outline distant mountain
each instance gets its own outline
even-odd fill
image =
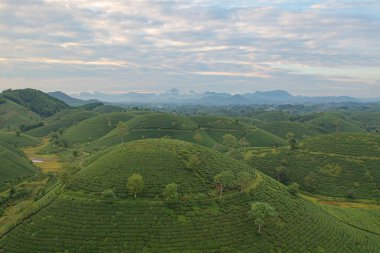
[[[78,106],[83,105],[89,102],[87,102],[87,101],[75,98],[72,97],[60,91],[56,91],[54,92],[50,92],[48,93],[49,95],[62,101],[69,105],[74,106]]]
[[[25,89],[13,90],[9,89],[2,92],[1,95],[5,98],[9,99],[18,104],[25,107],[41,116],[47,117],[52,115],[64,109],[69,108],[69,105],[64,102],[41,91],[34,89]]]
[[[133,103],[146,104],[189,104],[212,105],[236,105],[259,104],[271,104],[275,105],[286,104],[313,104],[336,103],[360,103],[368,101],[346,96],[332,96],[320,97],[294,96],[286,91],[282,90],[264,91],[257,91],[253,93],[239,94],[235,94],[211,92],[197,93],[193,92],[185,94],[181,94],[177,89],[172,89],[161,94],[149,93],[129,93],[113,95],[98,92],[92,93],[85,92],[79,94],[78,98],[83,99],[96,99],[107,102],[114,103],[135,104]]]

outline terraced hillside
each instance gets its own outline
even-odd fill
[[[89,142],[100,138],[112,130],[116,127],[119,121],[126,122],[136,116],[132,113],[118,112],[113,113],[101,114],[94,117],[89,118],[73,126],[68,128],[63,134],[63,139],[67,141],[71,145]]]
[[[317,128],[323,133],[339,133],[343,132],[354,133],[360,133],[365,131],[352,122],[348,120],[342,115],[334,113],[321,113],[315,118],[307,122]]]
[[[15,148],[11,145],[0,141],[0,189],[3,189],[7,183],[15,182],[19,182],[26,178],[30,177],[38,173],[37,169],[33,165],[24,155],[19,149]]]
[[[5,252],[175,252],[345,252],[376,252],[380,247],[379,235],[363,231],[335,218],[316,205],[288,192],[286,187],[245,165],[206,148],[179,141],[167,140],[146,140],[134,142],[110,149],[90,159],[87,167],[75,175],[69,188],[50,204],[15,228],[0,240],[0,249]],[[216,173],[228,169],[235,172],[244,170],[254,175],[254,180],[248,191],[241,193],[236,189],[228,188],[221,200],[215,197],[213,179]],[[279,215],[276,222],[267,224],[259,235],[255,221],[247,215],[251,201],[264,201],[273,205]],[[136,199],[124,193],[127,177],[136,172],[140,173],[144,180],[144,190]],[[174,206],[168,206],[162,202],[161,195],[164,185],[177,182],[181,200]],[[185,161],[194,154],[199,157],[199,166],[188,166]],[[116,196],[109,195],[113,190]],[[102,194],[106,190],[107,194]]]
[[[274,178],[278,178],[285,183],[297,182],[307,191],[330,196],[371,199],[373,198],[380,199],[380,152],[379,154],[380,141],[380,137],[371,134],[342,133],[338,134],[332,134],[309,138],[303,141],[296,150],[289,152],[289,148],[267,149],[254,149],[237,151],[232,153],[233,157],[243,160],[252,166],[260,168],[260,170]]]
[[[309,124],[305,123],[286,121],[275,121],[277,122],[272,122],[258,125],[260,128],[269,132],[284,139],[286,139],[287,134],[289,133],[293,133],[297,139],[301,139],[310,136],[314,136],[321,133],[316,129],[316,128]]]
[[[151,138],[171,138],[196,143],[208,147],[214,148],[220,151],[226,151],[237,146],[242,145],[241,140],[245,140],[244,145],[249,146],[265,147],[280,146],[286,145],[286,141],[281,138],[270,133],[239,121],[235,119],[215,116],[200,116],[188,117],[164,113],[150,113],[145,115],[139,116],[127,122],[127,130],[123,132],[116,128],[101,138],[87,145],[86,150],[103,149],[114,145],[119,144],[123,141],[127,142],[135,140]],[[224,139],[226,135],[232,135],[235,139],[234,143],[226,143]]]
[[[18,129],[23,125],[29,125],[37,123],[41,120],[41,117],[37,114],[31,111],[25,107],[18,104],[12,101],[4,98],[0,104],[0,129],[10,130],[14,130]]]
[[[41,140],[38,138],[24,134],[20,133],[18,136],[16,133],[10,132],[0,132],[0,141],[10,144],[14,146],[21,147],[29,146],[33,146],[37,145],[41,143]]]
[[[70,109],[66,109],[46,119],[44,126],[27,131],[26,133],[33,136],[41,137],[49,135],[50,133],[59,131],[59,130],[67,128],[82,121],[95,116],[98,115],[96,112],[91,111],[80,108],[74,108]]]

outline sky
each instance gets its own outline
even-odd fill
[[[239,0],[235,1],[225,0],[136,0],[132,1],[112,0],[0,0],[0,90],[30,87],[47,91],[61,90],[70,94],[86,91],[97,91],[110,93],[141,92],[162,92],[176,87],[184,93],[191,90],[199,92],[209,91],[237,93],[249,93],[259,90],[286,90],[295,95],[321,96],[344,95],[359,97],[380,97],[380,0],[328,0],[324,1],[302,0]]]

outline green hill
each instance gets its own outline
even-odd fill
[[[87,167],[76,174],[69,188],[48,205],[4,236],[0,241],[0,249],[5,252],[19,252],[20,250],[30,252],[269,252],[336,252],[341,253],[376,252],[380,247],[379,236],[356,228],[338,219],[324,211],[317,205],[297,196],[290,194],[284,186],[243,164],[206,148],[179,141],[167,140],[144,140],[130,143],[124,146],[115,147],[89,160]],[[236,189],[228,188],[221,200],[216,198],[213,182],[213,176],[223,170],[239,171],[244,170],[255,176],[249,191],[241,193]],[[264,201],[270,203],[279,214],[277,222],[266,224],[261,234],[257,234],[257,225],[247,214],[252,201]],[[144,190],[136,199],[125,193],[127,177],[136,172],[140,173],[144,179]],[[168,206],[162,202],[161,195],[164,185],[173,182],[177,183],[180,195],[180,199],[176,206]],[[198,166],[187,166],[186,162],[193,154],[199,158]],[[108,195],[113,191],[117,196]]]
[[[29,89],[11,90],[10,89],[2,92],[2,96],[19,104],[42,116],[47,117],[52,115],[60,111],[69,107],[66,103],[56,98],[52,97],[45,93],[41,91],[33,89]]]
[[[179,115],[175,115],[167,113],[153,113],[141,116],[135,118],[128,123],[129,129],[149,129],[166,130],[164,129],[171,130],[194,130],[198,128],[196,123],[188,117]]]
[[[312,151],[328,153],[344,155],[350,156],[371,157],[376,157],[380,158],[380,136],[376,135],[363,133],[364,134],[356,133],[341,133],[339,134],[334,134],[324,135],[318,136],[304,140],[301,144],[302,148]]]
[[[100,138],[115,128],[116,128],[118,122],[120,121],[125,122],[135,117],[135,114],[131,113],[119,112],[112,113],[102,114],[90,118],[80,122],[78,124],[68,128],[62,135],[63,139],[67,141],[71,145],[82,143],[90,142]]]
[[[257,126],[264,130],[282,138],[285,139],[288,133],[293,133],[297,139],[301,139],[309,136],[313,136],[319,134],[319,132],[312,126],[306,123],[295,122],[287,121],[275,121],[277,122],[273,122],[262,124],[260,124]]]
[[[117,112],[121,112],[125,111],[125,109],[121,107],[112,105],[104,105],[100,106],[94,109],[94,111],[101,113],[108,113]]]
[[[295,151],[289,152],[289,148],[267,149],[257,149],[241,150],[232,152],[233,157],[243,160],[253,167],[260,168],[260,170],[274,178],[279,178],[286,183],[296,182],[301,185],[304,190],[315,193],[332,196],[371,199],[375,198],[380,200],[380,154],[379,150],[380,144],[380,137],[368,134],[358,134],[343,133],[337,134],[322,135],[310,138],[304,140]]]
[[[37,169],[33,165],[24,155],[21,151],[11,145],[5,143],[0,140],[0,189],[3,189],[7,183],[15,182],[19,182],[26,178],[30,177],[38,173]]]
[[[40,137],[49,135],[52,132],[56,132],[62,129],[67,128],[82,121],[95,116],[98,115],[96,112],[86,110],[81,108],[77,109],[78,108],[66,109],[50,117],[45,120],[45,125],[25,132],[30,135]]]
[[[37,145],[41,143],[41,140],[38,138],[24,134],[21,133],[21,134],[17,136],[15,133],[9,132],[0,132],[0,141],[7,143],[14,146],[21,147],[29,146],[33,146]]]
[[[23,125],[29,125],[37,123],[41,121],[41,117],[37,114],[31,111],[25,107],[18,104],[10,100],[6,99],[2,99],[3,102],[0,103],[0,129],[13,130],[19,129]]]
[[[333,113],[320,113],[319,116],[307,122],[310,124],[319,129],[321,133],[327,133],[348,132],[364,132],[364,130],[360,128],[360,127],[345,119],[345,117],[339,114]]]

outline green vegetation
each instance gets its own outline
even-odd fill
[[[2,92],[2,96],[19,104],[42,116],[48,117],[60,111],[69,107],[67,104],[60,100],[50,96],[49,95],[38,90],[32,89],[22,89],[20,90],[6,90]]]
[[[21,151],[6,143],[0,141],[0,189],[4,189],[8,185],[8,186],[18,182],[20,182],[24,179],[37,175],[38,171],[28,159],[24,155]]]
[[[87,161],[88,166],[75,174],[68,190],[62,193],[53,201],[12,230],[0,240],[0,247],[7,252],[16,252],[21,248],[29,252],[62,252],[66,251],[95,252],[125,251],[144,252],[176,252],[181,251],[204,252],[214,252],[222,250],[229,252],[310,252],[322,249],[334,252],[375,252],[380,247],[379,236],[359,229],[340,220],[321,209],[318,205],[288,193],[286,187],[245,165],[207,148],[173,140],[144,140],[130,143],[109,149]],[[232,172],[247,171],[253,175],[254,181],[249,191],[241,193],[238,188],[232,188],[220,201],[213,188],[213,178],[225,169]],[[277,212],[277,219],[270,223],[264,216],[265,225],[258,234],[255,219],[248,215],[252,203],[266,202]],[[127,180],[137,169],[144,179],[144,188],[137,199],[124,193]],[[178,185],[179,204],[169,206],[161,200],[162,190],[174,182]],[[190,170],[185,164],[189,157],[196,154],[199,158],[202,165]],[[115,189],[115,195],[104,194],[100,192]]]
[[[5,142],[14,146],[21,147],[29,146],[33,146],[37,145],[41,143],[41,140],[38,138],[24,134],[23,134],[20,132],[14,132],[16,133],[8,132],[0,132],[0,141]]]
[[[302,105],[202,107],[195,106],[161,107],[127,109],[95,102],[78,107],[61,109],[47,117],[47,111],[41,111],[42,104],[49,110],[50,99],[39,93],[27,101],[25,91],[5,91],[19,98],[18,103],[0,95],[0,252],[62,252],[319,252],[358,253],[377,252],[380,247],[380,145],[378,108],[371,104],[365,107],[325,105],[307,106]]]
[[[4,103],[0,103],[0,128],[8,131],[12,131],[18,129],[23,125],[29,125],[38,123],[42,119],[39,115],[20,105],[12,101],[7,99],[3,99]]]
[[[249,215],[253,217],[255,220],[255,222],[258,226],[258,233],[261,233],[261,227],[271,218],[273,218],[277,216],[277,214],[274,208],[269,204],[265,202],[260,202],[258,201],[251,204],[251,208],[249,211]]]
[[[379,188],[380,178],[380,172],[378,169],[380,165],[380,158],[378,148],[379,137],[367,134],[357,134],[341,133],[337,134],[324,135],[307,139],[300,143],[299,147],[289,154],[289,148],[265,149],[253,149],[233,151],[231,154],[235,158],[243,160],[250,165],[260,170],[283,183],[288,184],[294,182],[300,184],[302,190],[325,195],[343,197],[371,199],[380,199],[380,192]]]

